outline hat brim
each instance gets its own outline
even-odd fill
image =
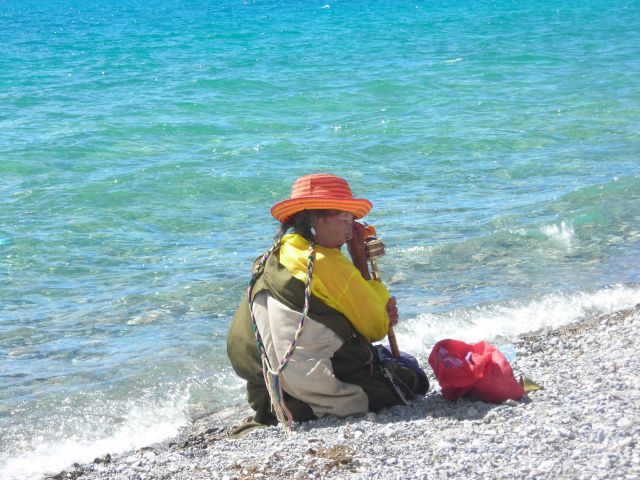
[[[293,215],[304,210],[317,210],[322,209],[337,210],[352,213],[356,219],[364,217],[372,208],[372,203],[365,199],[356,199],[342,200],[331,198],[308,197],[306,198],[286,199],[274,205],[271,209],[272,216],[281,222],[285,222]]]

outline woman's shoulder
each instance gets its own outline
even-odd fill
[[[344,255],[340,249],[334,248],[329,248],[318,246],[315,250],[316,264],[323,267],[328,268],[336,269],[349,272],[356,269],[352,262]]]
[[[329,248],[318,245],[314,245],[315,258],[315,271],[330,272],[334,274],[343,273],[350,273],[356,270],[351,261],[337,248]],[[309,243],[305,238],[298,234],[287,234],[282,241],[282,248],[281,252],[287,259],[296,259],[297,261],[306,263],[309,251]]]

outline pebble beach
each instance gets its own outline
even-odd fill
[[[542,479],[640,479],[640,453],[637,444],[640,433],[640,359],[637,354],[637,340],[640,336],[640,305],[632,308],[520,337],[514,343],[517,358],[512,364],[515,376],[524,375],[545,388],[531,392],[520,400],[496,405],[465,399],[454,402],[444,400],[430,370],[431,391],[412,406],[400,406],[363,416],[342,418],[328,417],[304,424],[295,424],[293,434],[288,438],[278,426],[252,430],[239,439],[229,439],[229,431],[251,414],[248,407],[238,406],[197,419],[176,438],[120,455],[104,454],[89,464],[75,464],[64,471],[49,475],[47,479],[101,480],[106,479],[150,480],[249,479],[455,479],[459,478]]]

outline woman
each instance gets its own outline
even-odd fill
[[[367,200],[354,198],[346,180],[327,174],[313,174],[298,178],[293,187],[291,197],[274,205],[270,212],[282,225],[271,249],[256,262],[248,294],[234,316],[227,339],[228,355],[237,374],[247,381],[248,401],[256,413],[253,420],[260,423],[303,421],[330,414],[344,416],[362,413],[405,402],[417,393],[424,394],[429,386],[423,371],[381,359],[384,352],[371,344],[384,338],[390,326],[398,322],[396,302],[381,282],[371,280],[366,260],[363,225],[353,221],[366,215],[373,205]],[[351,262],[342,254],[340,248],[347,242]]]

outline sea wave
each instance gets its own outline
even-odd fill
[[[481,340],[496,341],[512,340],[518,336],[543,329],[552,328],[630,307],[640,303],[640,285],[615,285],[592,291],[550,294],[528,301],[511,301],[501,304],[456,310],[444,313],[426,313],[400,323],[396,333],[401,348],[418,356],[427,356],[436,341],[447,338],[452,338],[470,342],[476,342]]]
[[[188,424],[189,418],[187,411],[189,395],[184,393],[177,393],[162,403],[141,403],[132,401],[126,408],[126,412],[123,416],[121,425],[110,433],[99,431],[99,425],[86,425],[87,429],[97,429],[93,431],[79,430],[76,434],[66,438],[58,438],[47,432],[24,441],[24,446],[16,445],[18,451],[4,452],[0,458],[0,479],[5,480],[25,480],[41,478],[45,473],[57,473],[75,462],[90,462],[95,458],[109,453],[115,454],[159,442],[176,435],[180,429]],[[107,417],[109,412],[104,412]]]

